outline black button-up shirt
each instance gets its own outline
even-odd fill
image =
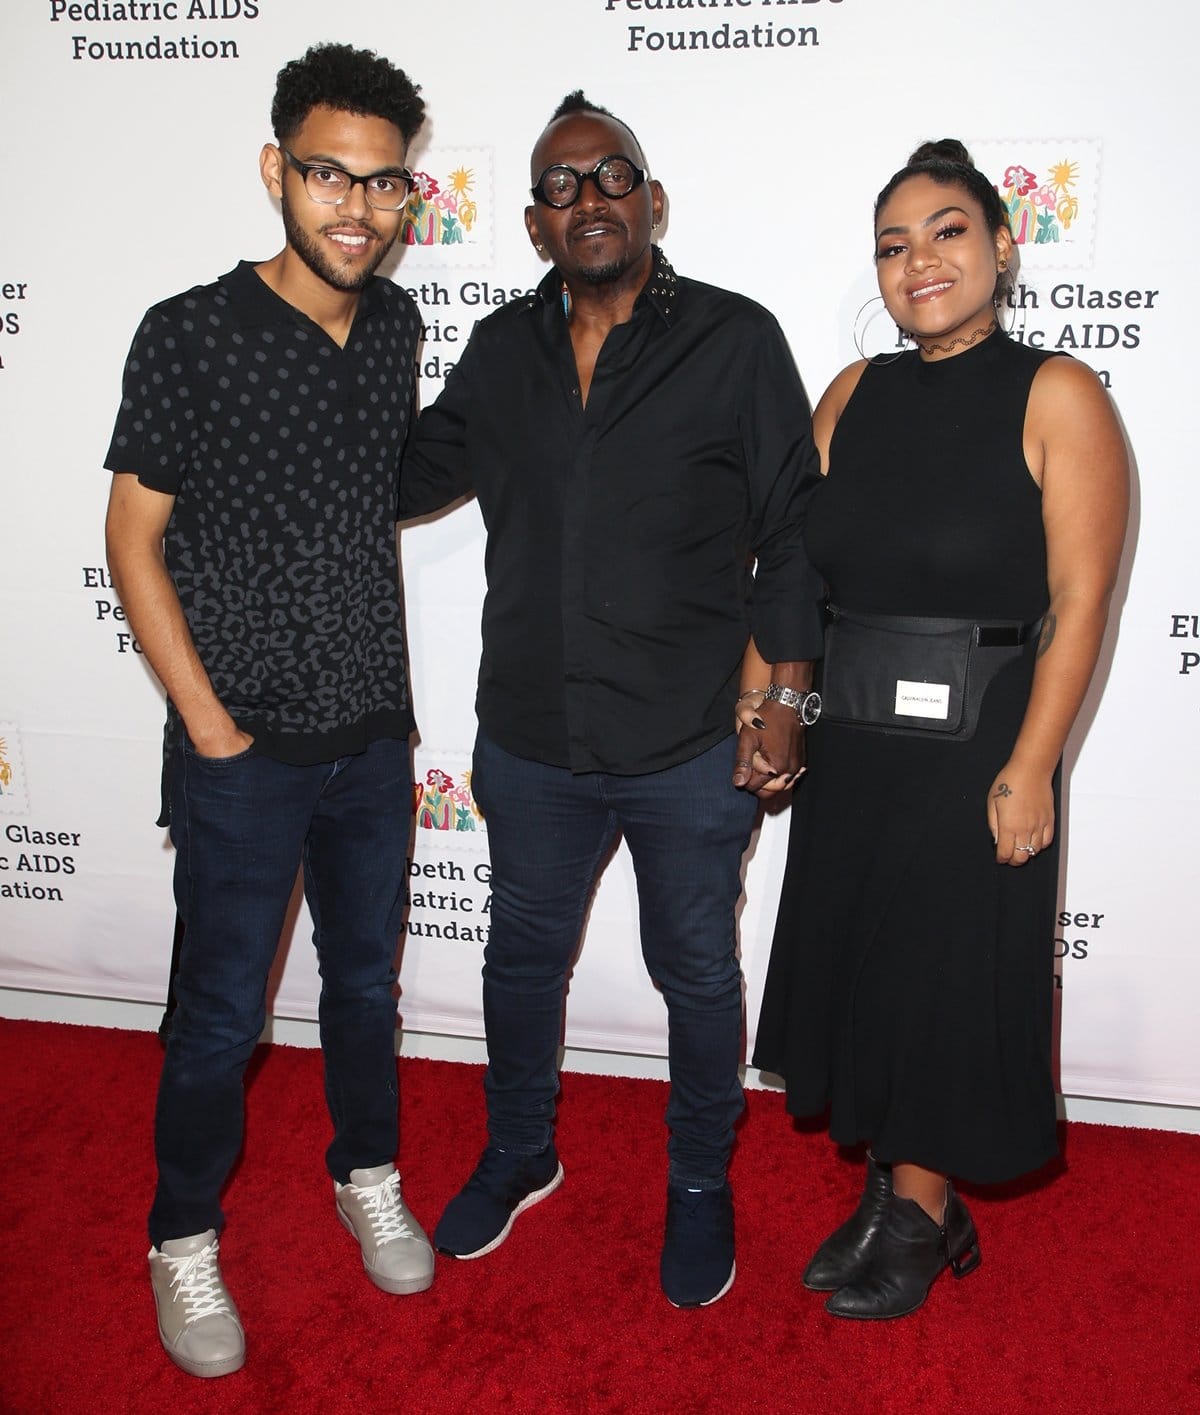
[[[420,416],[406,449],[400,496],[400,519],[426,513],[473,489],[487,529],[483,642],[477,709],[482,730],[511,754],[580,772],[644,773],[680,764],[729,734],[740,664],[750,633],[770,663],[820,656],[819,580],[806,558],[801,537],[804,509],[819,476],[807,400],[781,329],[767,310],[738,295],[676,276],[657,248],[652,273],[628,323],[612,328],[599,354],[585,407],[555,271],[551,271],[532,297],[506,306],[479,323],[437,402]]]

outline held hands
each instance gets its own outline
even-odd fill
[[[763,797],[788,790],[806,769],[804,729],[795,710],[780,703],[765,701],[761,691],[752,691],[743,695],[736,704],[737,752],[732,782],[735,787]]]
[[[1055,825],[1053,790],[1050,776],[1022,766],[1010,759],[994,780],[988,792],[987,809],[988,822],[996,847],[996,862],[1018,867],[1025,865],[1053,842]]]

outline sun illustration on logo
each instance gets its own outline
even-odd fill
[[[432,174],[422,171],[415,172],[413,190],[404,214],[400,239],[407,245],[461,245],[476,223],[479,215],[477,203],[473,196],[476,184],[474,170],[460,165],[439,182]]]
[[[413,808],[418,829],[461,832],[476,830],[484,818],[472,795],[470,770],[462,771],[460,782],[456,783],[454,776],[440,768],[433,767],[427,771],[424,783],[414,783],[413,790],[414,797]]]

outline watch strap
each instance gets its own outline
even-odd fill
[[[801,690],[771,682],[765,691],[763,700],[777,702],[783,706],[791,708],[805,725],[810,725],[817,720],[821,707],[821,697],[815,690]]]

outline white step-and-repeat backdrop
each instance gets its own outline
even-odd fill
[[[544,272],[523,231],[530,147],[563,93],[577,86],[635,127],[670,200],[662,241],[677,270],[754,296],[779,315],[813,399],[851,357],[854,316],[872,293],[872,196],[922,137],[961,136],[1009,203],[1022,260],[1017,330],[1031,344],[1069,350],[1101,372],[1126,427],[1137,467],[1133,526],[1100,679],[1071,744],[1066,858],[1058,930],[1062,1089],[1068,1093],[1200,1105],[1194,876],[1200,849],[1196,723],[1200,702],[1200,485],[1191,444],[1195,398],[1188,362],[1196,305],[1193,48],[1181,6],[1100,0],[911,6],[880,0],[458,0],[450,3],[290,0],[6,0],[0,22],[5,61],[0,262],[0,406],[3,410],[0,606],[0,985],[117,998],[162,998],[173,927],[170,848],[155,825],[162,702],[108,580],[101,527],[109,477],[101,470],[129,339],[148,304],[279,248],[280,220],[256,173],[276,70],[316,40],[338,40],[379,49],[421,83],[431,118],[412,156],[422,193],[390,276],[412,290],[427,319],[421,393],[431,401],[479,317],[534,285]],[[412,906],[401,970],[403,1020],[409,1028],[480,1036],[478,967],[489,924],[488,842],[468,789],[482,571],[480,519],[471,505],[401,536],[420,738]],[[652,1054],[664,1051],[664,1008],[640,968],[632,875],[622,851],[604,875],[571,988],[566,1039],[574,1045]],[[787,815],[766,820],[748,862],[741,930],[750,1026],[756,1015],[786,841]],[[302,908],[278,970],[277,1014],[313,1016],[317,981]]]

